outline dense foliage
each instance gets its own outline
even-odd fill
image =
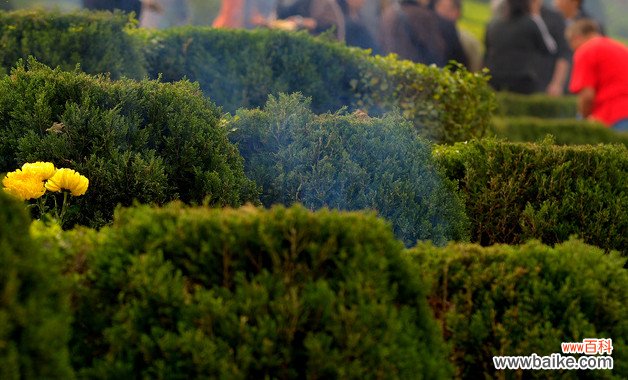
[[[238,210],[197,208],[183,208],[177,203],[162,209],[152,209],[145,206],[118,211],[113,225],[99,231],[79,230],[67,232],[69,260],[80,280],[74,295],[76,310],[72,348],[74,364],[82,377],[93,378],[223,378],[235,379],[352,378],[431,379],[450,378],[450,368],[440,333],[428,309],[421,279],[416,275],[415,264],[401,255],[403,245],[394,238],[388,226],[373,215],[325,210],[313,213],[299,206],[263,210],[248,206]]]
[[[552,135],[555,144],[562,145],[593,145],[603,143],[619,143],[628,147],[628,134],[624,133],[619,133],[598,123],[573,119],[542,119],[534,117],[511,117],[505,118],[495,117],[493,121],[489,134],[499,138],[503,138],[513,142],[534,142],[543,140],[548,135]]]
[[[355,49],[350,49],[328,40],[312,37],[305,33],[289,33],[273,30],[259,30],[251,31],[188,27],[156,31],[139,31],[134,34],[144,38],[149,72],[155,77],[159,75],[166,81],[176,81],[185,77],[198,82],[204,93],[227,111],[232,112],[242,107],[251,108],[262,106],[270,94],[300,92],[313,98],[313,108],[318,112],[334,111],[346,105],[351,105],[354,97],[349,84],[350,80],[359,76],[358,62],[367,59],[368,53]]]
[[[23,10],[8,13],[0,12],[0,73],[9,71],[18,60],[34,56],[41,62],[52,67],[60,67],[65,70],[73,70],[78,64],[83,71],[91,74],[108,73],[115,79],[123,76],[140,79],[146,75],[144,58],[138,41],[128,34],[127,30],[134,27],[134,22],[129,16],[122,13],[94,12],[78,12],[67,14],[56,12],[45,12],[38,10]]]
[[[60,268],[54,258],[52,246],[41,247],[29,237],[29,228],[30,220],[26,214],[24,206],[0,191],[0,378],[7,380],[30,379],[73,379],[73,372],[70,366],[67,343],[70,337],[70,324],[69,301],[67,287],[61,277]]]
[[[487,84],[488,78],[486,73],[470,73],[461,66],[452,66],[445,70],[432,66],[419,65],[409,61],[402,61],[393,56],[372,58],[368,61],[362,62],[360,78],[351,82],[358,99],[358,106],[367,109],[386,110],[400,110],[404,117],[412,121],[419,134],[431,140],[445,143],[449,143],[483,137],[490,123],[491,117],[496,106],[494,93]]]
[[[431,156],[431,147],[427,141],[417,136],[410,124],[399,117],[372,118],[364,114],[331,114],[315,115],[309,108],[309,101],[298,95],[271,97],[263,110],[240,110],[229,125],[231,140],[237,144],[245,160],[245,173],[262,187],[262,203],[267,206],[277,203],[288,205],[299,202],[312,209],[327,207],[349,210],[372,209],[391,221],[395,234],[408,245],[413,245],[418,240],[431,240],[437,244],[444,244],[450,240],[466,240],[468,233],[467,219],[453,185],[437,171]]]
[[[25,162],[48,161],[59,167],[73,168],[90,179],[90,187],[87,193],[76,200],[70,216],[71,223],[98,225],[109,221],[117,204],[130,205],[134,198],[143,203],[161,203],[175,199],[199,203],[205,201],[213,205],[239,205],[247,201],[255,201],[257,196],[256,186],[244,176],[243,164],[236,147],[229,143],[225,127],[219,123],[220,114],[213,104],[203,97],[197,87],[187,82],[164,84],[147,80],[136,82],[130,80],[112,81],[102,76],[94,77],[77,72],[64,72],[59,69],[52,70],[31,60],[28,66],[21,64],[8,76],[0,79],[0,172],[10,172]]]
[[[372,57],[366,51],[346,47],[338,43],[300,33],[288,33],[272,30],[232,31],[203,28],[179,28],[157,32],[136,32],[145,42],[149,72],[155,77],[160,74],[164,80],[171,81],[186,77],[199,82],[204,93],[230,112],[242,107],[249,108],[262,106],[271,94],[298,92],[312,98],[312,108],[316,113],[333,112],[345,106],[351,109],[360,108],[374,114],[399,109],[407,119],[411,120],[421,135],[442,142],[459,141],[482,136],[487,128],[494,105],[494,96],[487,83],[485,74],[472,74],[461,68],[454,71],[440,69],[398,60],[394,57]]]
[[[497,243],[518,244],[532,238],[538,239],[548,244],[554,244],[568,239],[570,235],[576,234],[586,242],[607,249],[616,249],[628,254],[628,168],[628,148],[618,145],[582,146],[557,146],[548,141],[537,144],[510,143],[496,140],[481,140],[438,148],[434,155],[444,168],[449,178],[458,181],[460,191],[465,201],[467,214],[471,221],[471,240],[486,245]]]
[[[171,83],[186,78],[198,82],[204,94],[230,113],[241,107],[251,108],[263,106],[269,94],[300,92],[313,99],[313,108],[316,113],[334,112],[345,106],[351,109],[361,108],[373,114],[400,109],[405,117],[411,120],[422,136],[441,142],[461,141],[484,135],[494,104],[494,96],[489,87],[485,73],[471,74],[461,67],[445,70],[398,60],[394,57],[372,57],[367,51],[347,47],[324,36],[315,38],[305,33],[290,33],[274,30],[225,30],[197,27],[177,28],[159,31],[137,30],[135,21],[120,13],[96,12],[76,12],[68,14],[28,10],[0,14],[0,70],[8,71],[19,58],[26,58],[30,55],[50,66],[71,70],[78,64],[87,73],[109,73],[114,80],[122,76],[140,79],[147,73],[154,78],[161,77]]]
[[[592,378],[598,379],[609,378],[624,379],[628,377],[628,273],[623,267],[625,260],[615,253],[608,255],[600,249],[572,240],[552,248],[533,242],[519,247],[497,246],[485,248],[475,245],[453,245],[440,249],[421,244],[409,252],[421,266],[420,272],[431,280],[430,303],[443,328],[446,339],[454,347],[451,360],[456,367],[458,378],[472,379],[493,378],[521,379],[522,371],[495,371],[492,359],[493,355],[527,356],[533,353],[542,356],[561,352],[561,342],[581,342],[586,338],[612,338],[613,344],[614,371],[525,371],[524,378],[561,379]]]
[[[527,95],[501,92],[497,94],[497,102],[498,104],[497,113],[503,116],[515,117],[530,116],[547,119],[574,119],[577,114],[577,107],[576,98],[571,96],[557,97],[552,97],[543,94]]]

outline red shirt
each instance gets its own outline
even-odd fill
[[[221,8],[219,13],[213,22],[212,26],[216,28],[244,28],[244,14],[243,10],[244,4],[244,0],[223,0],[222,3]]]
[[[594,37],[580,46],[574,54],[573,67],[569,88],[571,92],[576,93],[587,87],[592,87],[595,91],[595,97],[591,116],[596,119],[610,126],[619,121],[628,117],[628,48],[622,44],[609,38],[601,37]]]

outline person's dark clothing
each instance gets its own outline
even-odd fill
[[[446,64],[446,44],[440,30],[438,19],[434,12],[416,3],[393,4],[383,11],[381,24],[382,36],[382,47],[385,52],[397,54],[400,58],[426,64],[435,64],[441,67]]]
[[[382,54],[379,46],[366,25],[361,18],[355,18],[351,16],[351,10],[347,0],[338,0],[337,2],[344,16],[345,24],[345,39],[346,45],[359,47],[365,49],[371,49],[372,54]]]
[[[508,91],[526,94],[543,91],[540,78],[534,66],[542,58],[541,56],[550,54],[536,23],[528,16],[522,16],[514,19],[495,19],[489,23],[486,33],[486,52],[485,65],[491,72],[490,84],[497,90]]]
[[[455,23],[442,17],[437,15],[440,32],[445,42],[445,51],[444,56],[446,63],[452,60],[458,62],[468,67],[468,61],[461,43],[456,25]]]
[[[554,70],[558,59],[564,59],[568,61],[572,60],[572,54],[565,37],[565,32],[566,24],[562,15],[559,12],[544,6],[541,9],[541,17],[545,23],[549,32],[556,42],[557,50],[555,54],[545,54],[535,56],[538,60],[534,66],[536,69],[541,89],[546,89],[553,77]]]
[[[320,34],[330,29],[334,28],[338,29],[340,27],[338,23],[337,17],[342,17],[341,10],[337,8],[340,14],[336,15],[332,9],[328,9],[322,15],[314,15],[313,11],[316,0],[298,0],[291,5],[286,6],[282,5],[278,5],[277,10],[277,17],[280,19],[286,19],[295,16],[310,17],[316,19],[317,23],[316,28],[311,32],[314,34]],[[345,36],[343,29],[341,35]],[[344,25],[341,26],[344,29]]]
[[[298,0],[293,3],[289,5],[283,5],[280,3],[277,8],[277,18],[282,19],[288,18],[292,16],[298,15],[303,16],[308,14],[310,6],[311,0]]]
[[[345,17],[345,37],[346,45],[359,47],[365,49],[371,49],[373,54],[381,54],[381,49],[371,34],[367,27],[363,24],[350,19],[349,17]]]
[[[107,10],[112,11],[118,9],[127,12],[135,12],[136,16],[139,18],[141,7],[141,0],[83,0],[83,6],[88,9],[99,10]]]

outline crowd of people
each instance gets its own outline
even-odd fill
[[[212,23],[215,28],[244,28],[249,29],[263,27],[290,30],[306,30],[314,34],[329,33],[348,45],[369,49],[375,54],[396,53],[402,58],[422,63],[444,66],[450,61],[457,61],[474,71],[480,70],[483,64],[481,43],[471,34],[457,28],[456,23],[462,14],[462,0],[222,0],[219,13]],[[133,11],[138,17],[141,26],[147,28],[163,28],[185,24],[189,18],[189,6],[187,0],[83,0],[83,6],[90,9]]]
[[[628,48],[604,36],[603,28],[583,11],[584,0],[491,0],[492,18],[487,26],[484,44],[456,25],[463,12],[461,0],[222,0],[219,12],[212,25],[218,28],[275,28],[289,30],[307,30],[313,34],[328,33],[349,45],[370,49],[375,54],[395,53],[401,58],[442,67],[453,61],[459,62],[473,72],[488,68],[491,74],[490,83],[495,89],[525,94],[540,93],[557,96],[570,92],[579,94],[579,109],[582,116],[591,118],[617,128],[628,128]],[[85,7],[95,9],[119,9],[136,12],[143,28],[162,28],[184,24],[189,14],[186,0],[83,0]]]

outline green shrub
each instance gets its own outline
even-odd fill
[[[615,249],[628,254],[628,213],[628,149],[619,145],[581,146],[564,147],[552,145],[551,141],[534,144],[511,143],[494,140],[482,140],[436,149],[435,155],[450,179],[458,181],[460,191],[465,201],[467,214],[471,221],[471,240],[487,246],[496,243],[519,244],[533,237],[551,245],[568,239],[570,235],[577,234],[587,243],[606,249]]]
[[[7,380],[20,379],[73,379],[68,352],[68,343],[70,332],[69,298],[59,269],[49,250],[45,251],[29,237],[29,219],[26,214],[24,205],[17,203],[0,190],[0,378]]]
[[[325,114],[317,116],[309,109],[309,101],[299,95],[271,97],[263,110],[241,110],[229,125],[231,140],[237,144],[245,160],[245,173],[263,188],[262,202],[266,207],[277,203],[287,205],[299,202],[312,209],[330,207],[345,210],[372,209],[391,221],[396,235],[408,245],[414,245],[416,241],[429,239],[438,244],[444,244],[449,240],[467,240],[468,227],[461,203],[454,190],[455,186],[438,173],[431,157],[431,147],[427,141],[416,136],[411,124],[398,117],[371,118],[362,114]]]
[[[244,175],[243,164],[236,147],[229,143],[224,125],[219,124],[220,113],[209,101],[202,97],[197,87],[187,82],[164,84],[153,81],[134,82],[130,80],[112,81],[103,76],[93,77],[77,72],[71,73],[50,69],[31,60],[28,68],[21,64],[9,75],[0,81],[0,172],[12,171],[26,162],[49,161],[60,167],[68,167],[78,171],[90,180],[90,187],[85,196],[78,198],[70,216],[70,225],[77,222],[88,225],[100,225],[109,221],[117,204],[130,205],[134,199],[146,203],[161,203],[175,199],[191,202],[236,206],[250,200],[255,202],[257,189]]]
[[[543,139],[548,135],[552,135],[556,144],[563,145],[578,145],[606,143],[620,143],[628,147],[628,135],[616,132],[600,124],[572,119],[541,119],[534,117],[509,117],[507,118],[494,118],[490,132],[493,136],[515,142],[535,142]]]
[[[421,280],[413,269],[415,264],[401,255],[402,244],[395,240],[388,226],[371,214],[347,213],[325,210],[313,213],[299,206],[264,210],[248,206],[238,210],[225,209],[187,208],[174,204],[162,209],[152,209],[146,206],[118,211],[113,226],[104,228],[91,238],[93,250],[78,250],[84,268],[78,271],[82,283],[75,295],[77,309],[75,318],[73,355],[75,367],[85,378],[226,378],[230,379],[355,378],[449,378],[451,373],[440,333],[430,314]]]
[[[79,63],[82,70],[91,74],[110,73],[112,78],[116,79],[123,76],[140,79],[146,75],[145,64],[139,42],[125,31],[133,27],[136,22],[127,15],[119,12],[112,14],[108,12],[76,12],[67,14],[38,10],[24,10],[0,14],[0,71],[4,69],[8,72],[18,60],[34,56],[38,61],[53,67],[60,67],[65,70],[73,70]]]
[[[359,99],[358,105],[367,109],[399,109],[406,119],[411,120],[421,135],[431,140],[444,143],[450,143],[483,137],[486,132],[496,105],[494,91],[489,87],[487,73],[470,73],[460,65],[443,70],[433,66],[418,65],[409,61],[400,61],[394,56],[370,58],[370,62],[362,65],[360,81],[354,80],[352,84]]]
[[[263,106],[270,94],[299,92],[312,99],[312,108],[316,113],[334,112],[345,106],[351,109],[361,108],[376,115],[399,108],[423,136],[443,142],[459,141],[483,135],[488,125],[494,104],[494,97],[484,74],[472,74],[461,68],[454,72],[398,60],[394,57],[373,57],[363,50],[346,47],[338,43],[300,33],[288,33],[272,30],[238,31],[203,28],[180,28],[163,31],[139,31],[134,33],[142,37],[145,42],[149,72],[155,77],[160,74],[168,82],[186,77],[199,82],[203,92],[227,111],[232,112],[239,108],[251,108]]]
[[[252,108],[262,106],[270,94],[300,92],[314,99],[313,106],[317,112],[335,111],[346,105],[351,105],[354,97],[349,84],[351,79],[358,77],[358,62],[369,56],[365,51],[347,48],[340,44],[320,38],[315,38],[305,33],[289,33],[273,30],[230,30],[195,27],[187,27],[156,31],[138,31],[134,33],[144,39],[149,72],[154,77],[160,75],[164,81],[176,81],[185,77],[198,82],[204,93],[227,111],[233,112],[239,108]]]
[[[456,377],[468,379],[499,378],[505,379],[538,378],[546,379],[607,378],[624,379],[628,377],[628,273],[623,267],[625,260],[615,253],[607,255],[601,250],[578,241],[571,240],[552,248],[533,242],[520,247],[498,246],[483,248],[476,245],[453,245],[440,249],[423,244],[409,252],[421,266],[420,273],[431,277],[430,303],[443,328],[446,339],[453,348],[452,361],[457,370]],[[611,338],[613,343],[614,371],[495,371],[492,356],[528,356],[534,353],[540,356],[561,353],[561,342],[581,342],[586,338]]]
[[[343,107],[363,108],[372,113],[378,114],[398,108],[413,122],[423,136],[442,142],[460,141],[484,135],[494,104],[494,96],[488,85],[486,74],[472,74],[460,67],[454,72],[398,60],[393,57],[371,57],[368,52],[304,33],[289,33],[273,30],[246,31],[191,27],[154,31],[136,29],[134,20],[121,13],[95,12],[76,12],[68,14],[39,11],[16,11],[0,15],[0,71],[7,71],[19,59],[32,55],[45,64],[71,71],[78,63],[86,73],[110,73],[114,79],[124,76],[139,79],[147,72],[156,79],[160,74],[165,81],[176,81],[186,78],[198,82],[206,95],[230,113],[241,107],[251,108],[263,106],[269,94],[299,92],[313,98],[313,109],[319,113],[338,110]]]
[[[531,116],[548,119],[553,118],[563,119],[568,118],[575,118],[577,114],[577,107],[576,98],[572,96],[556,97],[551,97],[543,94],[525,95],[501,92],[497,94],[498,109],[497,113],[503,116]]]

